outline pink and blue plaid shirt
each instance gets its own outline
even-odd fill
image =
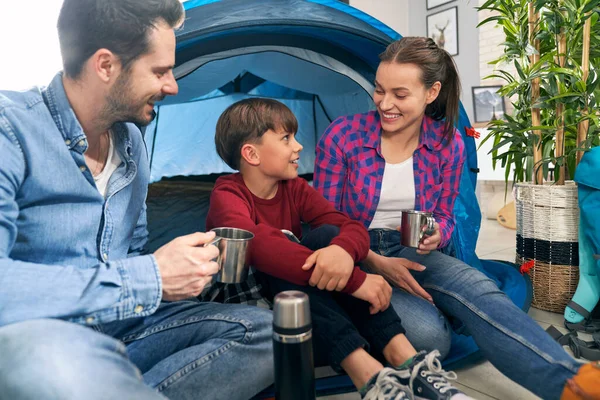
[[[368,228],[373,218],[380,199],[385,162],[381,152],[380,118],[376,110],[371,112],[338,118],[329,126],[317,145],[314,178],[314,187],[339,210],[345,212],[352,218],[363,223]],[[415,190],[415,209],[434,213],[434,217],[439,224],[442,239],[439,248],[448,245],[454,227],[453,206],[459,190],[460,179],[465,158],[464,153],[464,141],[457,130],[448,146],[443,138],[444,121],[434,121],[425,115],[421,129],[420,142],[413,155],[413,163]]]

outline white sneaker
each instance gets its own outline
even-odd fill
[[[414,400],[473,400],[473,399],[451,385],[449,381],[458,379],[456,373],[452,371],[444,371],[439,360],[440,353],[436,349],[428,354],[423,351],[414,356],[411,364],[406,369],[396,369],[398,378],[403,385],[408,386],[414,395]]]
[[[398,371],[392,368],[385,368],[368,381],[366,393],[361,397],[365,400],[414,400],[413,394],[409,388],[401,383],[397,375]]]

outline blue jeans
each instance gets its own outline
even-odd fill
[[[371,250],[388,257],[402,257],[426,266],[423,272],[412,272],[413,276],[432,297],[437,308],[421,299],[398,290],[393,293],[392,305],[402,320],[408,338],[417,349],[431,350],[440,347],[440,342],[449,348],[452,320],[460,321],[464,333],[472,336],[483,354],[495,367],[512,380],[544,399],[559,399],[567,380],[576,374],[581,364],[576,361],[533,320],[513,303],[494,283],[482,273],[459,260],[436,251],[426,255],[418,255],[415,249],[400,246],[400,233],[396,231],[375,229],[370,231]]]
[[[138,399],[142,400],[165,399],[248,399],[274,382],[273,369],[271,328],[272,318],[270,312],[256,307],[184,301],[162,304],[154,315],[97,326],[93,329],[64,321],[47,319],[22,322],[0,328],[0,393],[7,398],[18,400],[25,399]]]

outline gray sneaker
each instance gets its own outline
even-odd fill
[[[366,386],[366,393],[362,394],[362,399],[367,400],[414,400],[413,394],[409,388],[401,383],[397,375],[398,374],[398,370],[391,368],[385,368],[376,375],[370,379]]]
[[[474,400],[451,385],[450,380],[456,380],[457,376],[455,372],[449,371],[444,371],[439,360],[440,353],[436,349],[428,354],[423,351],[414,356],[411,364],[406,369],[396,369],[397,374],[395,375],[403,385],[408,386],[414,395],[414,400]]]

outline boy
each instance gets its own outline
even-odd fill
[[[390,399],[413,398],[413,392],[423,399],[469,399],[448,383],[447,378],[455,379],[455,374],[443,371],[437,358],[438,352],[418,354],[406,338],[399,318],[390,306],[391,287],[381,276],[365,273],[356,265],[368,255],[369,237],[364,227],[337,210],[304,180],[298,177],[298,160],[302,147],[295,139],[297,120],[286,106],[272,99],[250,98],[233,104],[221,115],[217,124],[215,142],[220,157],[239,173],[219,178],[211,195],[211,202],[206,227],[227,226],[250,230],[255,236],[249,247],[250,264],[255,267],[270,296],[285,290],[301,290],[309,295],[313,324],[314,352],[317,365],[328,364],[338,371],[344,369],[365,399],[381,398]],[[298,244],[290,240],[281,230],[286,229],[301,237],[301,222],[308,223],[313,230]],[[382,361],[399,368],[384,368]]]

